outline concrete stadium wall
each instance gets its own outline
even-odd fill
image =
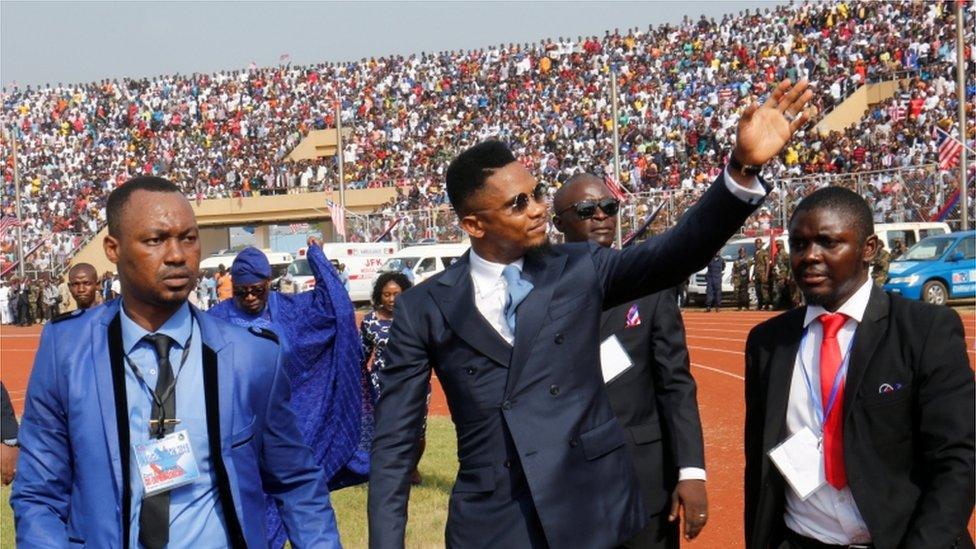
[[[200,235],[202,258],[216,250],[230,247],[229,227],[234,226],[285,223],[328,219],[324,227],[331,239],[335,241],[335,233],[327,203],[329,199],[338,201],[338,193],[315,192],[297,194],[204,200],[199,205],[193,200],[191,204],[201,229]],[[390,188],[348,190],[346,193],[347,210],[357,213],[369,213],[396,195],[395,189]],[[103,228],[70,260],[70,265],[85,262],[94,265],[100,274],[109,271],[116,272],[115,266],[104,255],[102,242],[107,233],[107,228]],[[270,244],[259,244],[265,248]]]
[[[821,135],[826,135],[833,131],[842,131],[855,124],[862,119],[870,107],[895,95],[905,80],[891,80],[878,83],[863,85],[835,108],[817,124],[816,128]]]
[[[240,198],[212,199],[202,201],[200,205],[192,204],[200,226],[235,226],[268,223],[281,223],[329,219],[330,215],[327,204],[327,200],[339,201],[338,193],[314,192],[308,193]],[[397,196],[394,188],[367,189],[352,190],[346,191],[346,204],[349,211],[357,213],[370,213],[378,206]]]

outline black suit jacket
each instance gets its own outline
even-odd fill
[[[627,442],[634,457],[637,475],[646,509],[652,515],[666,510],[678,477],[678,469],[684,467],[704,468],[704,448],[701,424],[696,397],[696,385],[691,375],[684,326],[678,307],[676,289],[668,289],[613,308],[604,313],[600,332],[601,342],[612,335],[616,336],[634,364],[606,385],[613,411],[628,433]],[[640,324],[627,328],[627,316],[632,306],[636,306]]]
[[[18,424],[7,389],[1,382],[0,384],[0,439],[7,440],[18,438]]]
[[[874,287],[863,319],[855,334],[843,401],[844,457],[849,487],[877,548],[935,549],[953,547],[972,547],[972,540],[966,530],[974,499],[974,376],[968,360],[961,319],[952,309],[907,300]],[[783,536],[784,491],[790,489],[766,453],[787,437],[786,416],[794,362],[800,344],[805,307],[786,312],[755,327],[748,337],[746,352],[745,529],[748,548],[766,548]],[[880,392],[881,384],[902,385],[894,392]]]
[[[624,429],[614,415],[604,389],[599,360],[599,323],[603,309],[673,286],[706,263],[755,207],[735,198],[719,180],[670,232],[619,252],[588,242],[555,246],[545,254],[526,256],[522,275],[535,286],[518,308],[514,346],[509,346],[485,320],[476,307],[467,254],[445,271],[402,294],[397,300],[385,367],[379,372],[381,395],[376,407],[368,505],[371,547],[403,547],[409,479],[423,422],[428,381],[434,370],[445,393],[458,436],[459,470],[451,498],[446,533],[448,547],[516,547],[539,546],[599,548],[613,546],[639,532],[646,519]]]

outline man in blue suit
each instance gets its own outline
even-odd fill
[[[275,498],[294,547],[339,547],[338,533],[324,476],[302,441],[290,404],[290,383],[282,368],[282,354],[273,333],[262,329],[249,331],[200,313],[186,302],[197,274],[200,252],[197,226],[190,204],[175,185],[161,178],[141,177],[130,180],[110,194],[107,206],[109,234],[103,243],[107,257],[118,265],[124,298],[87,311],[79,311],[45,327],[30,380],[20,434],[21,453],[12,498],[19,547],[56,547],[79,545],[98,547],[266,547],[264,492]],[[176,458],[178,467],[166,467],[151,456],[167,454]]]
[[[377,407],[368,501],[370,546],[380,548],[403,547],[410,479],[423,420],[427,385],[434,369],[444,390],[458,434],[459,470],[449,505],[446,539],[447,547],[614,547],[642,530],[647,517],[625,436],[629,436],[614,415],[601,376],[599,342],[601,311],[672,286],[705,264],[764,198],[764,188],[757,179],[758,167],[776,155],[805,120],[802,109],[812,95],[804,81],[794,86],[784,80],[761,108],[754,104],[744,110],[739,123],[736,148],[725,173],[670,232],[619,252],[590,242],[546,247],[548,216],[544,189],[502,143],[495,141],[480,143],[459,155],[447,170],[447,192],[460,224],[471,239],[471,251],[444,272],[404,293],[397,302],[385,366],[378,374],[382,392]]]

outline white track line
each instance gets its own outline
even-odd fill
[[[688,335],[687,338],[690,339],[703,339],[723,341],[739,342],[744,344],[746,341],[745,339],[735,338],[727,338],[710,336],[692,335]]]
[[[744,377],[724,370],[703,365],[695,363],[691,363],[691,366],[707,370],[725,375],[731,377],[744,381]]]
[[[731,350],[706,347],[695,346],[689,345],[688,349],[707,351],[719,352],[737,355],[740,356],[744,355],[744,350],[732,351]]]

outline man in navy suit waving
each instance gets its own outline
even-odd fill
[[[403,547],[409,482],[424,414],[427,386],[433,369],[444,389],[457,431],[460,467],[450,502],[446,538],[448,547],[611,547],[632,537],[643,528],[647,517],[623,428],[615,417],[602,382],[599,357],[599,324],[602,310],[672,286],[703,266],[766,196],[757,168],[776,155],[804,122],[803,107],[812,95],[804,81],[794,86],[784,80],[762,107],[751,105],[739,121],[737,146],[725,171],[671,232],[618,252],[589,242],[547,247],[548,211],[544,189],[503,143],[492,141],[481,143],[460,154],[447,169],[447,191],[462,228],[471,238],[471,251],[444,272],[404,293],[397,303],[385,367],[379,373],[382,395],[377,405],[369,498],[370,544],[374,547]]]

